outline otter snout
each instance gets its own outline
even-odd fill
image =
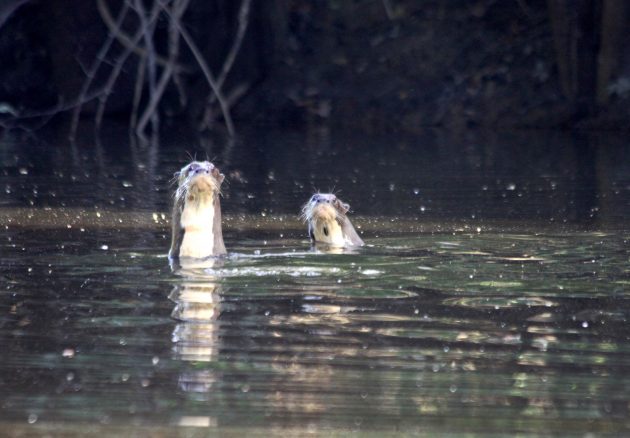
[[[338,213],[332,205],[330,205],[330,202],[324,201],[319,201],[313,207],[311,215],[312,219],[317,219],[327,221],[332,221],[336,219],[338,215]]]
[[[196,171],[191,178],[188,187],[188,195],[198,195],[203,193],[218,192],[219,190],[217,182],[212,178],[210,177],[210,173],[207,171]]]

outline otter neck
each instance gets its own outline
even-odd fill
[[[195,200],[186,202],[182,211],[180,221],[180,225],[184,233],[179,252],[179,257],[189,257],[200,258],[214,256],[215,241],[219,236],[215,235],[216,231],[214,226],[215,216],[217,212],[215,210],[215,194],[211,192],[208,194],[201,194],[196,196]],[[219,228],[218,233],[222,232]]]
[[[314,236],[315,241],[325,243],[334,246],[344,246],[346,243],[344,235],[341,227],[337,220],[325,220],[315,219],[314,222],[312,231]]]

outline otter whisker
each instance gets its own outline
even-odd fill
[[[301,209],[299,217],[303,222],[307,222],[311,220],[313,216],[313,204],[311,200],[310,200],[304,204]]]
[[[307,222],[311,219],[312,215],[311,211],[303,210],[298,217],[303,222]]]
[[[181,171],[176,171],[178,172],[175,172],[172,178],[168,181],[169,186],[173,186],[176,184],[178,184],[181,173]]]
[[[177,188],[173,195],[175,199],[179,199],[184,197],[187,193],[187,187],[183,185],[182,185]]]
[[[221,186],[225,185],[227,187],[231,186],[230,185],[230,181],[226,178],[228,177],[224,177],[223,181],[221,185]],[[218,190],[219,195],[222,196],[223,196],[223,194],[222,187],[219,187]]]

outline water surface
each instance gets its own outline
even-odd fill
[[[66,144],[13,137],[1,139],[0,216],[4,230],[0,242],[0,357],[0,423],[12,434],[205,436],[209,433],[270,436],[314,433],[344,436],[351,432],[367,435],[400,434],[434,436],[544,436],[627,435],[630,431],[629,237],[630,179],[627,145],[619,138],[519,133],[498,135],[429,133],[417,138],[375,137],[322,132],[262,132],[245,133],[235,144],[176,136],[160,145],[136,146],[123,142]],[[225,260],[171,270],[167,262],[170,177],[186,161],[186,152],[211,156],[229,178],[223,201],[225,242],[230,254]],[[296,214],[313,189],[334,190],[353,207],[353,220],[368,245],[356,251],[334,252],[312,251]]]

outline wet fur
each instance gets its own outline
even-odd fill
[[[318,193],[313,195],[309,201],[302,208],[301,218],[308,223],[308,229],[309,235],[313,243],[322,243],[337,247],[342,247],[363,246],[364,242],[359,236],[347,216],[350,206],[340,200],[334,194],[322,194]]]
[[[172,219],[172,232],[171,247],[169,251],[169,259],[173,260],[183,257],[201,258],[226,254],[222,233],[220,198],[220,187],[225,177],[212,163],[193,161],[183,168],[176,174],[178,186],[175,192]]]

